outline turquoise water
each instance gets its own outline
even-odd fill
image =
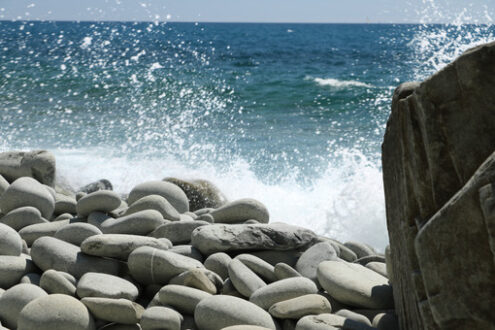
[[[382,249],[387,241],[380,162],[380,147],[394,88],[401,82],[423,79],[449,62],[467,48],[494,39],[494,26],[460,25],[250,24],[25,22],[0,22],[0,150],[46,148],[56,153],[60,178],[76,186],[104,177],[112,181],[117,191],[126,192],[139,182],[170,176],[211,179],[231,198],[254,197],[267,204],[273,219],[311,227],[319,233],[345,240],[362,240]]]

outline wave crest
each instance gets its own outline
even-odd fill
[[[307,80],[312,80],[316,83],[321,86],[328,86],[336,88],[362,87],[366,88],[370,88],[374,87],[373,85],[354,80],[340,80],[332,78],[316,78],[308,77]]]

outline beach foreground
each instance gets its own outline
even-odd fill
[[[45,151],[0,153],[0,207],[2,214],[0,221],[0,288],[0,319],[3,326],[12,329],[305,329],[352,327],[358,329],[393,329],[397,327],[392,291],[388,278],[385,257],[367,245],[356,242],[342,243],[327,237],[319,236],[309,229],[281,223],[270,223],[269,212],[261,202],[251,199],[228,201],[212,183],[202,180],[190,182],[172,178],[138,184],[125,197],[115,193],[110,182],[101,180],[76,190],[55,184],[56,165],[53,155]]]

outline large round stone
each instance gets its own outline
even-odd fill
[[[197,220],[199,221],[177,221],[165,223],[156,228],[156,229],[148,235],[158,238],[166,238],[170,240],[173,244],[180,244],[187,243],[191,241],[191,234],[196,228],[201,226],[210,225],[208,222]]]
[[[214,295],[203,300],[197,305],[194,314],[195,321],[198,327],[203,330],[216,330],[235,325],[253,325],[265,327],[269,329],[276,329],[275,323],[271,316],[265,311],[259,307],[243,299],[231,296],[223,295]]]
[[[183,319],[182,315],[176,311],[170,308],[158,306],[154,306],[146,309],[141,318],[140,323],[143,330],[154,330],[161,329],[180,330]]]
[[[18,330],[94,330],[95,326],[93,318],[84,304],[71,296],[59,294],[54,294],[38,298],[32,301],[23,308],[18,319]]]
[[[229,264],[228,269],[229,273],[229,277],[237,291],[246,297],[250,297],[255,291],[267,285],[265,282],[249,268],[247,266],[237,259],[233,259]]]
[[[87,254],[97,256],[115,258],[125,260],[127,260],[130,253],[139,247],[146,246],[163,250],[167,250],[172,247],[172,243],[166,239],[158,239],[151,237],[137,235],[117,234],[103,234],[89,237],[81,243],[81,251]]]
[[[0,319],[4,325],[13,329],[17,328],[17,320],[20,312],[28,303],[40,297],[48,295],[45,291],[37,286],[32,284],[18,284],[5,291],[0,298]]]
[[[2,212],[7,213],[19,207],[30,206],[37,208],[41,213],[43,217],[49,219],[53,213],[55,205],[55,201],[53,197],[46,187],[34,179],[29,177],[21,177],[13,182],[5,192],[0,197],[0,208]]]
[[[19,231],[20,236],[25,240],[28,246],[31,246],[34,242],[36,240],[41,237],[50,236],[54,236],[57,230],[69,224],[71,220],[63,220],[51,222],[39,223],[27,226],[23,228]]]
[[[362,265],[340,261],[324,261],[318,267],[318,279],[323,288],[333,297],[340,302],[353,306],[371,309],[388,309],[394,307],[392,288],[388,283],[388,279]]]
[[[77,284],[77,294],[80,298],[91,297],[113,298],[115,299],[122,298],[134,301],[137,297],[139,293],[138,288],[132,283],[122,278],[107,274],[88,272],[81,277]]]
[[[223,252],[219,252],[211,255],[205,260],[204,264],[205,268],[209,269],[217,274],[224,280],[229,277],[228,266],[232,259],[230,256]]]
[[[338,260],[337,254],[335,250],[332,245],[326,242],[322,242],[314,245],[304,252],[299,259],[295,267],[298,272],[302,275],[309,278],[317,283],[317,268],[319,264],[323,261],[332,260]]]
[[[196,268],[203,268],[202,263],[192,258],[188,257],[172,252],[157,249],[145,246],[136,249],[129,255],[128,262],[129,269],[132,276],[141,283],[146,284],[166,284],[172,278],[185,271]]]
[[[160,181],[151,181],[140,184],[133,188],[129,195],[128,200],[129,205],[131,205],[136,201],[141,198],[150,195],[159,195],[165,198],[179,213],[183,213],[189,211],[189,202],[187,197],[183,190],[176,185],[168,182]]]
[[[106,190],[100,190],[89,194],[83,197],[77,201],[76,209],[78,214],[82,216],[86,216],[93,212],[109,212],[119,207],[121,203],[120,197],[116,193],[112,191]]]
[[[329,300],[318,294],[309,294],[276,303],[269,308],[269,313],[274,317],[282,319],[298,319],[304,316],[314,314],[331,313],[331,306]]]
[[[199,180],[187,181],[175,178],[168,177],[162,180],[167,181],[177,185],[184,191],[189,201],[189,205],[192,212],[193,211],[204,208],[217,208],[221,206],[226,203],[227,199],[216,186],[212,183],[206,180]]]
[[[0,255],[6,255],[19,256],[22,251],[22,240],[19,234],[12,228],[4,224],[0,224]]]
[[[71,275],[67,273],[53,270],[54,269],[49,269],[42,274],[40,281],[40,287],[47,291],[48,293],[53,294],[57,293],[64,294],[72,296],[76,296],[76,279]]]

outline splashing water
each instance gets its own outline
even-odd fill
[[[455,25],[307,25],[223,24],[168,24],[156,22],[150,23],[120,23],[0,22],[3,35],[0,39],[0,150],[48,148],[56,154],[60,176],[76,187],[100,178],[109,178],[117,191],[125,193],[138,183],[170,176],[211,179],[231,199],[253,197],[266,204],[274,221],[283,221],[308,227],[320,234],[340,239],[367,242],[381,250],[387,243],[380,156],[380,146],[394,87],[404,81],[423,79],[452,60],[463,50],[475,44],[493,39],[494,26]]]

